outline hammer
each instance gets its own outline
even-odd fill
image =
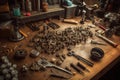
[[[107,42],[111,45],[116,48],[118,46],[117,43],[116,43],[109,39],[105,37],[100,34],[96,33],[96,36],[102,39]]]

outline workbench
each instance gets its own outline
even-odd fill
[[[64,80],[66,79],[53,78],[49,77],[49,74],[52,73],[59,74],[68,77],[72,77],[68,80],[97,80],[106,72],[111,69],[111,67],[115,65],[115,63],[117,63],[120,58],[120,45],[119,45],[115,48],[105,42],[107,44],[106,46],[98,45],[91,44],[89,38],[86,43],[83,43],[79,45],[73,46],[72,50],[76,52],[76,54],[78,54],[83,57],[94,63],[94,66],[92,67],[90,67],[86,65],[80,61],[79,62],[76,58],[67,56],[67,51],[66,49],[58,51],[60,53],[64,53],[66,56],[67,57],[60,67],[65,68],[67,66],[69,66],[70,68],[70,63],[72,63],[77,64],[75,63],[80,62],[91,72],[88,72],[84,71],[85,75],[84,76],[78,73],[73,69],[71,68],[72,70],[72,72],[76,72],[76,75],[72,76],[56,69],[52,68],[47,68],[47,70],[45,71],[39,71],[37,72],[29,71],[25,73],[19,72],[19,80]],[[27,27],[21,27],[21,30],[28,35],[24,40],[17,42],[12,42],[5,40],[1,40],[0,43],[1,46],[6,46],[6,47],[14,50],[7,54],[11,62],[12,61],[14,63],[18,65],[18,70],[20,71],[21,66],[24,64],[28,64],[28,65],[40,59],[40,57],[44,57],[50,60],[54,57],[56,56],[53,54],[40,53],[39,57],[35,58],[31,58],[29,55],[31,48],[27,47],[27,44],[29,44],[29,40],[36,34],[39,32],[38,31],[34,32],[32,31]],[[103,58],[100,61],[96,62],[91,60],[90,57],[90,50],[94,47],[99,47],[104,50],[105,54]],[[18,50],[16,49],[26,49],[28,54],[26,58],[22,60],[14,60],[13,57],[14,51]],[[80,26],[80,24],[73,24],[63,23],[59,20],[52,20],[55,22],[59,25],[62,26],[57,30],[64,30],[65,28],[72,27]],[[114,36],[110,39],[112,40],[118,44],[120,44],[120,37]],[[81,26],[87,26],[92,24],[90,23],[92,22],[88,21],[86,23]],[[104,41],[98,38],[94,35],[93,39],[94,38],[99,41]],[[80,20],[79,16],[78,18],[76,18],[74,19],[80,21]],[[99,27],[94,27],[96,28],[91,28],[94,30],[95,30]]]

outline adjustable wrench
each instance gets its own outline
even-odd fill
[[[62,71],[72,75],[73,74],[69,71],[65,69],[55,65],[44,59],[41,59],[37,61],[37,64],[46,68],[48,67],[49,69],[50,67],[55,68]]]
[[[80,60],[86,64],[87,65],[93,67],[94,64],[86,59],[74,53],[76,52],[72,51],[70,53],[69,51],[67,55],[69,56],[73,56],[79,60]]]

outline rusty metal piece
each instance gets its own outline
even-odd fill
[[[23,72],[27,72],[28,70],[28,68],[26,64],[22,66],[21,71]]]
[[[61,56],[63,55],[58,54],[59,59],[63,62],[64,60],[65,59]]]
[[[35,71],[39,71],[40,69],[39,65],[36,63],[32,63],[30,67],[30,70]]]
[[[71,71],[71,68],[67,66],[64,68],[69,71]]]
[[[25,58],[27,55],[27,51],[24,49],[20,49],[16,51],[14,55],[14,58],[17,59],[25,59]]]
[[[93,34],[90,30],[86,28],[78,27],[73,28],[69,27],[71,28],[66,28],[65,30],[61,31],[57,32],[59,31],[47,31],[44,35],[39,32],[37,35],[35,35],[31,41],[34,43],[34,47],[36,48],[40,48],[39,49],[41,48],[41,51],[42,51],[49,54],[53,54],[60,50],[66,48],[64,47],[74,46],[82,42],[86,43],[84,42],[86,42],[88,38],[93,36]]]
[[[56,59],[54,58],[52,58],[50,62],[54,64],[56,64]]]
[[[32,49],[34,50],[31,50],[30,55],[30,57],[35,58],[39,56],[40,52],[36,50]]]
[[[62,61],[61,60],[57,60],[56,65],[60,66],[62,63]]]

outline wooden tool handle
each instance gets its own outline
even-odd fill
[[[118,46],[117,43],[116,43],[105,37],[100,34],[96,34],[96,36],[102,39],[107,42],[114,47],[117,47]]]

